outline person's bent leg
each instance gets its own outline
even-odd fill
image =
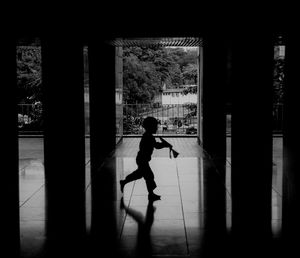
[[[120,180],[121,193],[122,191],[123,193],[124,187],[127,183],[128,183],[136,180],[142,178],[142,174],[139,168],[138,169],[134,171],[130,174],[126,176],[124,180]]]
[[[145,166],[143,171],[144,177],[146,184],[148,192],[148,199],[151,200],[160,200],[160,196],[154,193],[153,191],[157,186],[154,180],[154,175],[149,165]]]

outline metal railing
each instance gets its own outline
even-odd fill
[[[18,116],[18,127],[19,133],[34,133],[34,134],[43,132],[43,116],[42,111],[43,113],[42,106],[42,105],[39,101],[38,103],[32,104],[18,104],[17,108]]]
[[[34,107],[32,104],[18,104],[18,124],[19,128],[23,127],[26,123],[27,124],[31,123],[32,119],[30,115],[33,111]]]
[[[273,106],[273,132],[276,133],[282,133],[283,129],[283,104],[279,103],[274,105]]]
[[[142,104],[123,104],[123,135],[141,135],[144,131],[142,124],[143,119],[148,116],[152,116],[159,120],[158,134],[190,135],[197,134],[197,117],[196,110],[193,106],[185,105],[164,105]],[[38,104],[18,104],[18,124],[19,132],[43,132],[43,127],[42,129],[43,121],[42,106],[39,102]],[[273,106],[273,133],[282,133],[283,125],[283,104],[277,104]],[[231,114],[227,114],[227,125],[226,127],[227,133],[231,133]],[[86,127],[89,126],[89,116],[86,115]]]
[[[197,134],[197,116],[196,112],[197,106],[195,105],[166,105],[144,104],[124,104],[123,107],[123,135],[138,135],[143,134],[144,130],[142,126],[142,120],[148,116],[155,117],[159,122],[157,134],[179,134],[190,135]]]

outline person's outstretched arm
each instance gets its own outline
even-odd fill
[[[168,148],[172,148],[172,145],[166,141],[161,137],[159,137],[161,141],[162,142],[156,142],[155,140],[155,145],[153,146],[157,149]]]

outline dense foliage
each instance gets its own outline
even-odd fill
[[[42,130],[43,122],[43,118],[42,114],[43,110],[41,101],[42,95],[41,56],[41,50],[40,46],[33,45],[35,46],[18,46],[16,50],[17,76],[17,88],[18,86],[17,100],[19,104],[28,104],[24,106],[18,106],[18,125],[21,130],[26,131],[38,131]]]
[[[16,58],[17,60],[17,78],[18,94],[17,99],[18,97],[18,103],[32,104],[41,100],[41,48],[37,46],[18,46],[17,49],[17,54]]]
[[[155,100],[155,95],[161,92],[164,85],[168,88],[176,88],[185,85],[193,85],[197,84],[197,76],[198,64],[197,62],[198,52],[196,48],[187,49],[179,48],[147,47],[136,47],[128,47],[123,49],[123,82],[124,92],[123,96],[124,104],[140,104],[153,103]],[[16,54],[17,70],[17,78],[18,92],[17,99],[18,103],[29,104],[33,104],[34,106],[28,115],[29,115],[32,122],[41,122],[42,114],[42,109],[41,96],[42,92],[41,67],[41,46],[35,42],[31,45],[26,43],[24,46],[18,46]],[[274,84],[273,104],[283,104],[284,82],[284,58],[275,55],[274,64]],[[184,90],[183,94],[193,93],[197,93],[197,87],[189,87]],[[195,105],[188,105],[188,108],[193,116],[196,112]],[[274,114],[279,112],[278,106],[274,106]],[[282,41],[278,41],[275,46],[284,45]]]
[[[127,104],[142,103],[152,103],[155,95],[162,91],[163,84],[168,88],[175,88],[185,84],[193,84],[197,83],[197,50],[195,49],[186,51],[182,48],[166,48],[155,46],[157,47],[128,47],[123,50],[124,55],[123,62],[123,74],[124,96],[124,100]]]
[[[273,83],[274,88],[273,101],[274,104],[281,104],[283,103],[284,77],[284,70],[285,60],[282,58],[275,58],[274,72]]]

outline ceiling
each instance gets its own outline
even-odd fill
[[[133,46],[145,46],[150,47],[148,46],[176,47],[197,47],[202,46],[202,40],[201,38],[189,37],[172,37],[164,38],[159,37],[155,38],[119,38],[109,41],[109,44],[116,46],[128,47]]]

